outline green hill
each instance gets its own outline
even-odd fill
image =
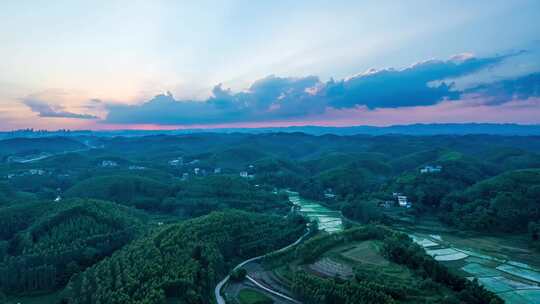
[[[1,227],[3,241],[0,241],[0,289],[8,293],[37,292],[54,290],[64,286],[72,275],[91,265],[120,248],[138,235],[142,228],[146,218],[125,207],[108,202],[91,200],[74,199],[58,203],[47,203],[43,202],[21,206],[12,207],[7,210],[0,210],[0,214],[19,214],[18,218],[1,221]]]
[[[42,152],[57,153],[86,148],[84,144],[72,139],[63,137],[51,137],[49,138],[17,138],[0,140],[0,155],[36,153]]]
[[[480,182],[464,190],[446,197],[443,206],[443,219],[456,226],[477,230],[492,231],[522,232],[527,230],[529,224],[540,220],[540,169],[527,169],[507,172]]]
[[[86,179],[76,184],[65,192],[65,197],[76,197],[91,198],[107,200],[127,205],[130,205],[145,209],[158,209],[163,197],[166,197],[170,190],[168,186],[160,182],[147,178],[134,175],[111,175],[107,176],[99,176]]]
[[[291,243],[303,233],[304,227],[303,222],[286,220],[280,217],[233,211],[215,213],[167,227],[163,230],[136,241],[118,252],[82,273],[73,277],[65,291],[65,298],[71,303],[164,303],[168,298],[171,302],[182,303],[210,303],[213,298],[213,289],[216,283],[225,276],[232,266],[242,259],[259,255]]]

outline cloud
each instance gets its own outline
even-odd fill
[[[530,97],[535,97],[540,96],[540,72],[528,74],[523,76],[480,85],[469,89],[465,91],[467,93],[476,94],[490,97],[490,102],[496,104],[503,103],[509,100],[518,99],[526,99]]]
[[[148,101],[137,105],[105,105],[108,114],[103,123],[120,124],[191,125],[255,122],[290,121],[323,115],[334,110],[342,110],[363,108],[367,110],[425,106],[434,105],[445,100],[450,101],[460,99],[464,93],[454,88],[449,79],[470,75],[498,64],[511,56],[519,55],[520,53],[481,58],[477,58],[467,53],[454,56],[447,60],[431,60],[418,63],[403,69],[394,69],[372,70],[346,79],[323,82],[316,76],[298,77],[277,77],[272,75],[256,81],[245,91],[233,92],[229,89],[224,89],[221,84],[214,87],[211,97],[203,101],[187,100],[176,100],[170,93],[159,95]]]
[[[30,108],[32,112],[38,113],[39,117],[58,118],[64,118],[87,119],[98,119],[98,117],[93,115],[87,114],[81,114],[69,112],[64,110],[62,106],[52,105],[42,100],[32,97],[27,97],[22,100],[23,103]]]

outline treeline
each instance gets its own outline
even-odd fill
[[[201,179],[196,178],[176,184],[173,190],[174,195],[165,199],[162,204],[162,210],[170,212],[180,212],[189,217],[194,217],[210,213],[212,211],[230,208],[255,212],[284,213],[288,211],[290,207],[286,196],[275,194],[261,187],[257,187],[245,179],[235,176],[209,176]]]
[[[527,232],[528,228],[532,240],[537,239],[537,224],[540,220],[540,169],[531,169],[508,172],[476,184],[471,187],[461,191],[457,191],[445,197],[441,206],[440,216],[442,220],[451,225],[464,229],[471,229],[480,231],[499,232]]]
[[[73,274],[79,272],[120,248],[139,235],[143,228],[144,217],[124,207],[109,202],[77,199],[55,204],[40,202],[41,206],[30,204],[16,210],[17,217],[11,221],[2,222],[2,241],[0,241],[0,288],[4,293],[13,294],[50,291],[58,289],[64,286]],[[24,222],[24,214],[29,214],[28,222]],[[11,223],[16,228],[7,228]],[[13,209],[7,212],[13,214]],[[40,211],[35,213],[34,208]]]
[[[214,213],[167,227],[147,237],[138,240],[85,271],[73,277],[65,290],[63,302],[70,303],[163,303],[167,299],[174,299],[181,303],[212,303],[214,285],[229,272],[230,268],[243,259],[259,255],[276,249],[291,243],[304,232],[305,223],[297,218],[287,220],[282,217],[236,211],[214,212]]]
[[[330,303],[357,304],[367,303],[374,304],[389,304],[396,303],[394,299],[386,293],[388,289],[383,285],[375,283],[363,281],[343,281],[321,278],[302,271],[294,274],[292,282],[292,289],[294,293],[298,295],[307,303]]]
[[[270,192],[266,189],[256,187],[245,179],[235,176],[221,175],[193,178],[183,181],[176,180],[168,184],[153,179],[132,175],[115,175],[111,176],[100,176],[87,179],[77,184],[66,192],[67,197],[87,197],[99,199],[104,199],[146,210],[173,213],[189,218],[207,214],[213,211],[226,209],[230,208],[258,212],[278,212],[285,213],[288,209],[287,198]]]
[[[99,199],[111,201],[143,209],[157,209],[161,202],[171,191],[170,187],[165,184],[155,180],[134,175],[124,175],[120,175],[98,176],[89,178],[78,183],[66,191],[65,197],[82,197]]]
[[[410,240],[406,235],[400,234],[395,234],[384,239],[382,253],[391,261],[405,266],[424,278],[443,285],[453,290],[456,294],[450,299],[445,299],[449,303],[487,304],[505,303],[494,294],[478,284],[476,280],[471,282],[454,273],[425,253],[424,249]]]

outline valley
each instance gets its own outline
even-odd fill
[[[7,303],[84,303],[140,301],[151,303],[333,303],[418,303],[524,303],[538,300],[538,238],[540,231],[537,196],[540,185],[540,146],[534,138],[480,136],[437,137],[391,136],[321,136],[278,134],[193,134],[176,136],[51,138],[0,141],[0,211],[0,299]],[[12,161],[34,155],[48,155],[30,162]]]

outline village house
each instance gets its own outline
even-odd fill
[[[44,175],[45,173],[45,171],[41,169],[32,169],[28,170],[28,172],[30,175]]]
[[[200,162],[200,160],[196,159],[194,160],[192,160],[192,161],[188,163],[188,165],[192,165],[196,164]]]
[[[241,171],[240,174],[241,177],[246,178],[248,177],[248,172],[246,171]]]
[[[429,173],[438,173],[442,171],[442,167],[440,166],[434,166],[428,165],[426,166],[425,166],[420,169],[420,173],[422,174]]]
[[[408,205],[407,198],[408,197],[401,195],[399,195],[397,196],[398,204],[401,207],[406,207]]]
[[[329,188],[327,188],[324,192],[324,197],[328,199],[332,199],[336,198],[336,196],[333,192],[333,189]]]
[[[183,159],[184,158],[180,157],[176,159],[174,159],[169,161],[168,164],[171,166],[182,166],[183,164]]]
[[[117,167],[118,165],[118,163],[114,161],[110,160],[104,160],[102,161],[100,166],[104,168],[108,168]]]

